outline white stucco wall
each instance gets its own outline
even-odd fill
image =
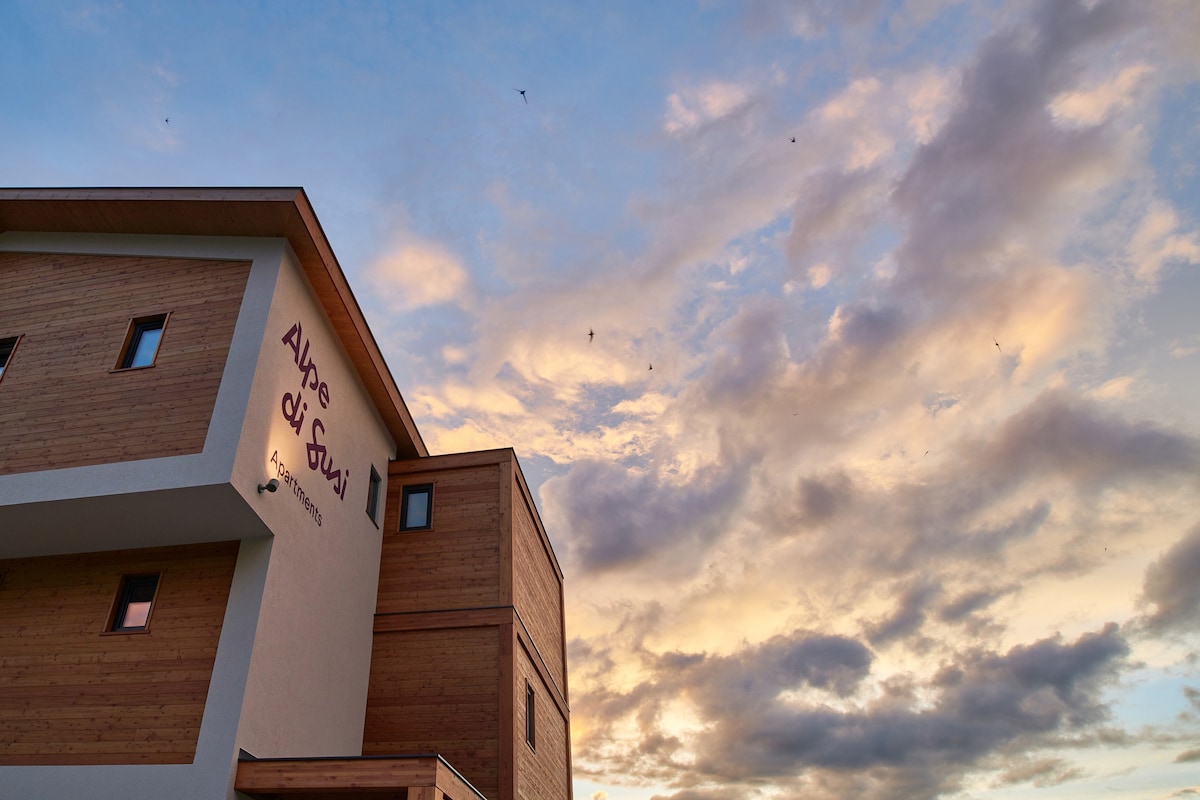
[[[372,468],[384,479],[395,446],[298,264],[289,251],[283,260],[275,284],[233,472],[233,482],[257,510],[275,536],[237,744],[257,757],[361,755],[382,532],[365,511]],[[274,477],[280,484],[277,492],[257,492],[257,486]]]

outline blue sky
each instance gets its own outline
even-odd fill
[[[432,451],[516,447],[567,575],[576,798],[582,800],[760,798],[1175,798],[1200,793],[1200,360],[1200,182],[1200,5],[1193,2],[872,0],[620,3],[3,2],[0,6],[0,180],[6,186],[175,185],[300,185],[306,189]]]

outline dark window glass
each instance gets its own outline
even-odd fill
[[[426,485],[404,487],[402,498],[400,529],[405,530],[427,529],[431,527],[431,505],[433,487],[431,483]]]
[[[370,481],[369,485],[366,511],[372,520],[378,522],[378,512],[379,498],[382,479],[372,465],[370,472]]]
[[[527,743],[532,747],[536,747],[536,706],[534,688],[528,682],[526,685],[526,735]]]
[[[114,614],[113,622],[110,631],[130,631],[146,629],[159,581],[159,575],[127,576],[122,584]]]
[[[16,347],[19,337],[9,337],[0,339],[0,377],[2,377],[10,359],[12,354]]]
[[[132,321],[127,343],[119,367],[125,369],[145,367],[153,365],[165,325],[166,315],[136,319]]]

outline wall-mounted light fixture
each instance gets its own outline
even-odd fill
[[[263,493],[265,491],[273,493],[276,492],[279,486],[279,480],[272,478],[265,484],[259,484],[257,488],[259,493]]]

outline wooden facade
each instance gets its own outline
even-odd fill
[[[237,541],[139,550],[0,560],[0,764],[42,764],[47,765],[189,763],[193,758],[238,549]],[[133,633],[107,633],[111,609],[125,575],[161,574],[149,631]]]
[[[34,253],[0,253],[0,337],[21,336],[20,344],[3,378],[4,399],[0,404],[0,429],[5,430],[0,456],[0,475],[196,453],[202,451],[250,266],[247,262]],[[115,370],[132,318],[170,313],[153,369]]]
[[[384,754],[422,742],[432,743],[488,797],[500,800],[559,800],[570,796],[569,725],[564,647],[562,575],[512,451],[507,449],[394,462],[390,466],[364,754]],[[432,514],[427,530],[400,530],[401,506],[405,486],[432,485]],[[535,688],[536,747],[526,743],[526,687]],[[448,707],[456,709],[449,718],[438,711]]]
[[[563,575],[512,449],[430,456],[302,189],[78,189],[0,190],[0,340],[20,337],[0,380],[0,549],[0,625],[0,800],[62,797],[341,800],[568,800],[572,798]],[[348,476],[349,451],[366,461],[354,467],[353,493],[387,460],[382,519],[347,494],[322,518],[311,516],[285,479],[268,482],[275,444],[300,435],[294,384],[271,383],[283,372],[309,382],[311,412]],[[160,576],[146,630],[113,631],[112,618],[126,577]],[[324,395],[306,345],[280,369],[281,340],[268,321],[292,318],[299,307],[319,344]],[[153,367],[121,368],[120,357],[135,319],[166,317]],[[432,485],[431,520],[426,529],[399,529],[404,487]],[[316,470],[297,455],[286,460],[295,470]]]

